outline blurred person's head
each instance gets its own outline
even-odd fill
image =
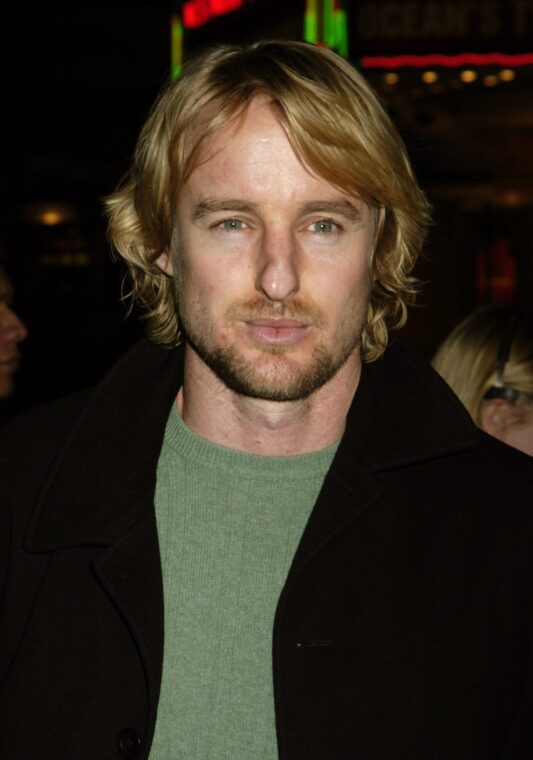
[[[212,158],[217,137],[232,134],[244,120],[250,104],[265,99],[282,128],[295,154],[308,171],[348,194],[359,197],[373,213],[373,244],[369,256],[368,305],[364,305],[361,344],[363,358],[370,361],[380,356],[387,343],[387,329],[404,325],[407,305],[413,301],[416,288],[411,272],[423,242],[428,216],[428,204],[414,178],[402,140],[370,87],[351,65],[327,49],[297,42],[264,41],[240,47],[219,46],[188,62],[182,77],[167,87],[157,101],[139,139],[130,173],[120,188],[107,200],[111,241],[128,266],[132,284],[130,296],[143,310],[150,339],[169,347],[179,342],[179,290],[161,265],[162,257],[180,258],[180,233],[175,215],[181,190],[196,169]]]
[[[477,309],[457,326],[439,347],[432,361],[434,367],[456,393],[478,426],[493,436],[533,456],[533,327],[529,322],[518,316],[511,308],[500,306],[489,306]]]
[[[20,356],[17,344],[27,336],[27,329],[21,320],[11,307],[13,296],[12,284],[2,266],[0,264],[0,398],[5,398],[13,392],[13,377],[18,366]]]

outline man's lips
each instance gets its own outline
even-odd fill
[[[246,320],[244,323],[247,331],[254,340],[270,344],[285,345],[294,343],[302,339],[308,332],[311,327],[307,324],[296,320],[284,318],[263,318],[259,319]]]

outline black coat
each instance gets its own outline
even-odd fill
[[[503,760],[533,757],[533,588],[532,461],[477,431],[462,407],[433,371],[396,343],[376,363],[365,365],[344,435],[300,544],[278,604],[274,628],[273,674],[280,760]],[[0,757],[4,760],[93,760],[147,756],[154,730],[162,662],[163,626],[162,584],[153,501],[156,467],[169,408],[180,384],[182,354],[142,343],[133,349],[92,393],[81,393],[34,411],[9,425],[3,435],[0,525]]]

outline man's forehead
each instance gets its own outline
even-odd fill
[[[198,122],[191,136],[191,146],[200,143],[201,147],[197,154],[197,159],[200,165],[227,149],[232,147],[236,140],[240,142],[249,137],[255,141],[259,138],[258,132],[264,127],[265,121],[269,123],[270,129],[274,128],[278,134],[288,138],[279,114],[265,98],[254,98],[233,113],[229,115],[226,121],[213,130],[209,132],[210,117]],[[207,137],[203,137],[204,132],[208,133]]]
[[[269,96],[256,95],[204,139],[201,134],[191,154],[192,161],[186,173],[185,180],[178,191],[178,201],[184,192],[191,191],[194,196],[194,203],[199,206],[199,213],[203,214],[205,204],[219,198],[196,197],[209,194],[212,188],[219,189],[223,199],[243,199],[246,203],[254,194],[254,188],[260,188],[264,180],[271,181],[277,174],[281,179],[280,191],[287,186],[288,175],[286,166],[293,174],[296,162],[303,171],[300,181],[305,187],[307,196],[301,203],[308,202],[314,198],[319,201],[327,196],[330,201],[349,199],[352,206],[358,209],[365,205],[372,205],[365,194],[354,187],[342,188],[342,182],[336,182],[335,175],[343,176],[341,170],[335,172],[335,166],[315,165],[312,150],[303,154],[291,137],[291,129],[285,124],[282,113]],[[203,121],[203,127],[209,132],[207,121]],[[348,204],[343,211],[349,211]]]

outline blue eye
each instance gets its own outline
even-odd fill
[[[322,219],[312,224],[311,227],[313,231],[319,234],[327,235],[332,233],[338,231],[339,225],[333,221],[326,219]]]
[[[218,224],[219,227],[225,230],[231,231],[235,231],[243,229],[245,225],[242,221],[235,219],[228,219],[224,220]]]

